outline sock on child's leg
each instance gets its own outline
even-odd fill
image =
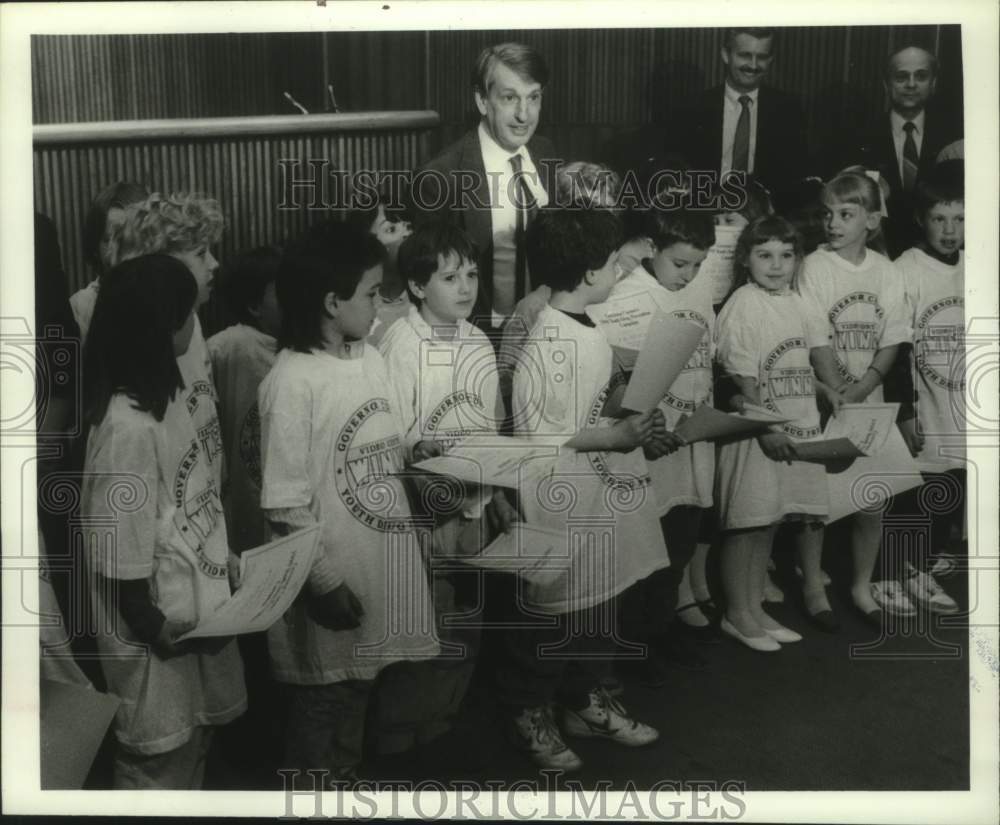
[[[700,602],[705,601],[711,601],[711,594],[708,586],[706,572],[707,561],[710,545],[706,543],[699,543],[696,547],[693,556],[687,567],[685,574],[688,578],[691,591],[695,599]]]

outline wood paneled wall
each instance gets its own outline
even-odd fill
[[[468,72],[481,47],[512,38],[541,48],[552,70],[540,130],[554,139],[565,156],[593,157],[608,137],[648,124],[668,122],[686,98],[723,79],[723,66],[719,57],[722,29],[635,29],[148,35],[34,37],[32,54],[34,121],[40,123],[151,118],[242,116],[295,112],[281,94],[287,90],[312,113],[330,110],[326,87],[331,83],[343,111],[430,109],[442,115],[437,145],[453,140],[475,117]],[[812,145],[819,147],[842,125],[871,115],[885,105],[880,74],[886,55],[896,46],[913,40],[938,51],[942,67],[937,98],[961,116],[962,60],[960,26],[802,27],[780,29],[771,81],[803,97]]]
[[[330,115],[313,118],[286,117],[218,119],[214,121],[112,122],[108,128],[94,129],[95,124],[36,127],[34,154],[35,209],[53,219],[72,293],[93,278],[83,262],[82,231],[84,216],[94,195],[110,183],[120,180],[141,181],[157,192],[190,191],[207,193],[219,200],[227,223],[217,255],[223,262],[238,250],[284,240],[325,216],[341,212],[335,208],[338,192],[332,183],[319,190],[320,210],[313,209],[312,189],[288,190],[289,169],[297,179],[315,179],[327,171],[413,169],[426,152],[426,136],[439,122],[434,112],[395,112],[364,116]],[[203,320],[208,331],[217,328],[217,307],[210,305]],[[328,163],[328,167],[305,165],[309,159]],[[278,163],[285,158],[298,162],[290,167]]]

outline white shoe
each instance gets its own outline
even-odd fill
[[[720,630],[724,633],[741,642],[748,647],[759,652],[775,652],[781,650],[781,645],[773,638],[769,635],[749,637],[740,632],[726,617],[722,617],[720,624]]]
[[[801,641],[803,637],[796,632],[784,626],[774,629],[764,628],[766,634],[771,638],[780,643],[792,643]]]
[[[941,553],[931,557],[936,559],[929,572],[932,577],[939,578],[946,578],[954,574],[957,570],[958,565],[955,556],[947,553]]]
[[[871,583],[871,592],[873,600],[885,611],[893,615],[905,617],[916,615],[916,609],[898,581],[884,581]]]
[[[631,718],[624,707],[601,688],[596,688],[589,693],[589,707],[579,711],[563,708],[563,728],[568,735],[603,738],[626,746],[639,747],[654,743],[659,737],[659,732],[655,729]]]
[[[909,564],[909,574],[904,584],[906,592],[917,605],[935,613],[952,614],[959,612],[959,606],[943,589],[932,576],[918,570]]]
[[[511,730],[512,738],[516,747],[529,755],[533,762],[541,768],[550,768],[565,771],[574,771],[582,768],[583,762],[564,742],[548,708],[543,707],[525,709],[521,714],[512,720]]]

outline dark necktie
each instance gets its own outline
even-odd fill
[[[748,95],[741,95],[738,99],[741,106],[741,110],[736,127],[733,146],[732,165],[732,171],[749,171],[749,162],[750,152],[749,148],[750,128],[750,116],[749,107],[751,100]]]
[[[912,191],[916,181],[919,163],[919,157],[913,133],[916,127],[913,122],[908,121],[903,124],[905,135],[903,147],[903,178],[902,182],[904,191]]]
[[[515,182],[514,197],[516,212],[515,247],[515,300],[519,301],[527,294],[526,283],[527,269],[525,236],[527,227],[534,212],[537,208],[537,203],[528,186],[522,171],[522,158],[519,154],[510,157],[509,161],[513,169]]]

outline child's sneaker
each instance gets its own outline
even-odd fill
[[[534,763],[542,768],[557,769],[568,772],[582,768],[582,760],[565,744],[553,719],[550,710],[546,707],[526,708],[512,720],[512,737],[516,747],[529,755]]]
[[[908,569],[908,576],[905,582],[905,588],[912,600],[918,605],[935,613],[952,614],[959,611],[958,605],[941,587],[932,576],[918,570],[909,564]]]
[[[947,553],[941,553],[931,558],[936,558],[928,573],[933,577],[938,578],[946,578],[954,574],[957,570],[958,565],[955,556]]]
[[[657,730],[631,718],[623,706],[599,687],[589,693],[589,706],[579,711],[563,708],[563,727],[567,734],[582,737],[597,737],[607,739],[623,745],[637,747],[651,744],[660,737]]]
[[[898,616],[912,616],[916,614],[916,609],[899,583],[895,581],[884,581],[871,583],[871,592],[873,600],[886,612]]]

